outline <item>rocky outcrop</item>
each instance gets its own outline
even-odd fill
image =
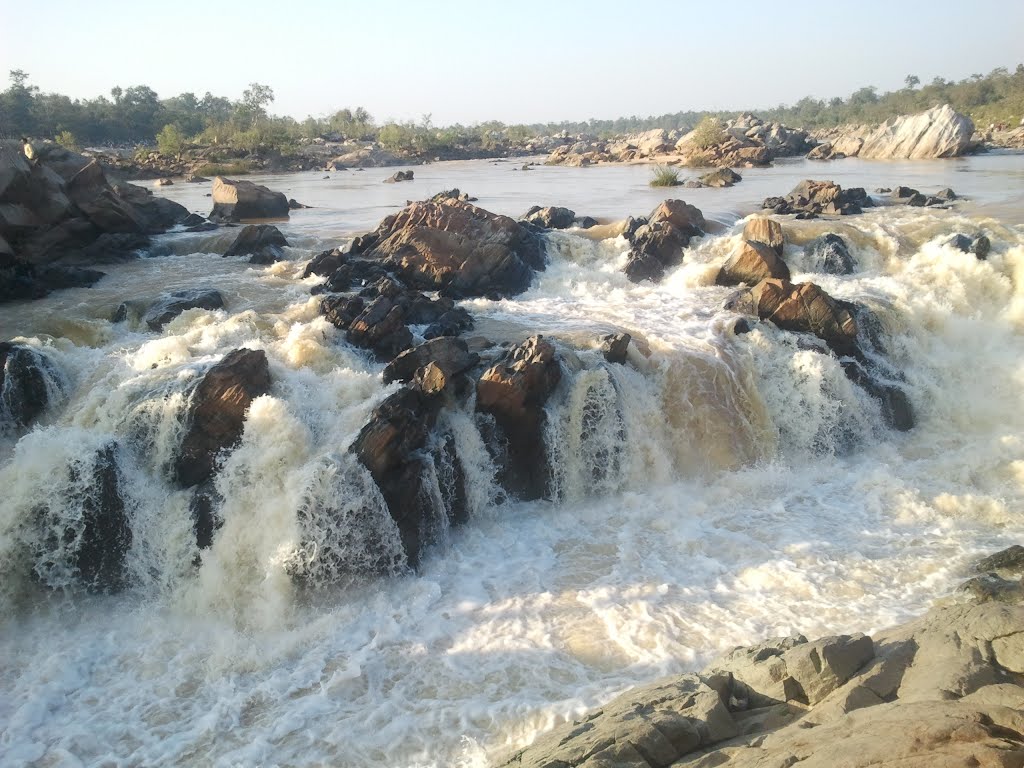
[[[863,188],[851,188],[844,190],[836,183],[829,181],[806,180],[798,184],[786,197],[772,197],[765,200],[762,207],[780,214],[797,214],[797,218],[812,218],[820,214],[833,215],[847,215],[861,213],[863,207],[873,204]]]
[[[287,196],[279,192],[275,192],[264,186],[245,180],[232,180],[218,175],[213,182],[213,209],[209,217],[213,221],[237,221],[257,219],[269,219],[288,218],[290,209]]]
[[[193,392],[189,402],[186,431],[175,462],[175,476],[184,487],[197,485],[210,478],[215,472],[218,455],[236,444],[241,438],[246,414],[253,399],[267,393],[270,388],[270,375],[265,351],[241,348],[230,352],[204,375]]]
[[[480,357],[476,353],[470,352],[465,341],[456,338],[439,337],[402,352],[384,368],[383,379],[386,385],[395,381],[411,382],[422,369],[432,366],[442,375],[445,383],[450,382],[459,375],[468,371],[479,363]]]
[[[876,127],[859,126],[834,129],[824,136],[825,140],[807,156],[813,159],[838,159],[844,157],[859,157],[863,159],[927,159],[956,157],[967,153],[972,147],[973,123],[970,118],[955,111],[948,105],[941,105],[919,114],[896,117]]]
[[[164,231],[186,217],[187,210],[176,203],[155,197],[147,190],[127,184],[111,186],[101,166],[93,160],[49,143],[38,145],[35,160],[30,163],[15,142],[0,142],[0,301],[38,298],[54,288],[91,284],[81,273],[72,277],[65,270],[44,268],[50,265],[69,266],[91,264],[114,256],[125,257],[137,248],[148,244],[148,235]],[[124,242],[130,242],[132,247],[117,247]],[[102,238],[109,238],[102,246],[97,246]]]
[[[706,187],[720,188],[733,186],[743,180],[741,176],[730,168],[723,168],[700,176],[698,180],[701,186]]]
[[[788,281],[790,277],[789,268],[775,249],[765,243],[755,240],[743,240],[738,248],[721,268],[716,279],[716,285],[732,286],[744,283],[753,286],[766,279],[775,278]]]
[[[49,357],[30,346],[8,342],[0,342],[0,433],[6,427],[25,428],[47,409],[53,395],[59,392],[60,377],[56,367]]]
[[[502,360],[484,372],[478,381],[476,407],[478,412],[493,416],[507,449],[501,461],[500,480],[510,493],[524,500],[543,498],[550,493],[550,475],[544,437],[546,418],[544,406],[561,379],[561,368],[555,347],[541,336],[535,336],[510,349]]]
[[[1016,600],[1009,604],[975,599],[932,608],[923,618],[874,636],[845,635],[808,642],[803,636],[780,638],[730,652],[699,673],[682,675],[633,689],[576,722],[563,724],[498,764],[510,768],[652,768],[672,765],[676,768],[760,768],[798,764],[822,768],[1006,766],[1024,766],[1024,606]]]
[[[843,238],[835,233],[827,233],[816,238],[807,243],[804,248],[804,255],[811,270],[830,274],[850,274],[856,269],[856,262]]]
[[[285,259],[283,248],[289,245],[283,234],[273,225],[259,224],[261,225],[248,225],[243,228],[223,255],[227,257],[250,256],[249,263],[258,264],[269,264]]]
[[[533,271],[543,269],[545,264],[541,239],[533,229],[504,216],[496,215],[461,200],[446,198],[441,200],[413,203],[400,212],[384,219],[375,231],[356,240],[350,252],[364,260],[378,261],[416,288],[423,290],[440,290],[451,296],[513,295],[523,292],[531,282]]]
[[[188,289],[170,293],[158,299],[150,306],[143,319],[146,325],[153,331],[161,331],[165,325],[182,313],[190,309],[199,308],[209,310],[219,309],[224,307],[223,299],[219,291],[212,289]],[[127,308],[124,304],[120,306],[115,320],[127,313]],[[122,306],[126,311],[122,314]]]
[[[414,172],[410,169],[405,171],[399,171],[383,181],[386,183],[394,183],[414,180]]]
[[[946,246],[955,248],[964,253],[972,253],[980,260],[985,260],[991,249],[991,244],[990,240],[986,235],[982,234],[972,237],[962,233],[957,233],[950,237],[945,243]]]
[[[692,238],[703,236],[706,223],[701,210],[681,200],[665,200],[643,222],[637,221],[635,227],[628,227],[624,233],[631,245],[624,272],[631,281],[638,282],[647,279],[656,282],[662,279],[666,269],[681,263],[684,249],[688,247]]]

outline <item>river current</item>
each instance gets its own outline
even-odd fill
[[[41,301],[0,306],[0,337],[35,345],[57,365],[56,402],[29,432],[0,432],[0,766],[360,766],[485,768],[545,730],[641,682],[700,667],[722,651],[769,636],[875,630],[912,617],[964,579],[977,556],[1024,539],[1024,155],[994,154],[935,162],[791,161],[752,171],[733,189],[651,190],[648,166],[520,169],[520,162],[456,162],[416,167],[412,183],[381,184],[395,169],[252,177],[308,205],[279,226],[288,239],[287,260],[267,267],[219,256],[238,230],[158,236],[148,258],[110,267],[95,288],[60,291]],[[356,578],[329,573],[302,586],[292,578],[304,508],[332,508],[334,524],[370,538],[395,535],[378,491],[346,449],[386,393],[377,362],[318,315],[317,278],[300,278],[308,258],[370,229],[405,203],[456,186],[489,210],[518,217],[531,205],[563,205],[606,222],[647,213],[668,196],[698,205],[715,230],[695,242],[661,284],[631,284],[621,272],[629,244],[601,228],[550,233],[547,267],[518,298],[465,301],[481,336],[515,341],[538,332],[556,340],[566,362],[562,384],[547,407],[556,499],[526,504],[505,499],[471,412],[446,414],[469,484],[470,519],[425,552],[418,571]],[[836,297],[866,303],[882,320],[890,363],[902,373],[918,424],[906,434],[886,428],[878,403],[848,381],[836,360],[764,322],[738,337],[714,276],[763,198],[787,193],[802,178],[832,179],[845,187],[913,186],[928,194],[950,186],[963,198],[949,210],[885,206],[839,220],[783,221],[793,281],[812,280]],[[191,381],[227,352],[240,346],[264,349],[270,361],[271,393],[252,402],[241,443],[218,473],[225,522],[210,550],[196,550],[186,492],[168,479]],[[123,447],[125,490],[132,514],[131,587],[117,596],[84,594],[54,565],[41,580],[30,559],[40,546],[21,522],[46,506],[56,531],[81,514],[82,475],[67,468],[113,440]],[[156,334],[141,324],[109,322],[120,302],[196,286],[221,290],[225,310],[188,310]],[[860,268],[848,277],[807,272],[801,244],[829,230],[847,238]],[[602,365],[597,338],[623,328],[637,341],[628,365]],[[955,232],[988,234],[993,250],[985,262],[943,243]],[[206,215],[209,185],[177,185],[156,191]],[[354,543],[346,561],[356,571],[364,554]]]

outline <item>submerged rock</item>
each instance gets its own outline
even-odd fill
[[[287,196],[282,193],[273,191],[266,187],[244,180],[232,180],[218,175],[213,182],[213,209],[209,217],[211,220],[238,221],[253,219],[261,219],[288,218],[290,209]]]
[[[210,310],[220,309],[224,307],[223,299],[219,291],[212,289],[190,289],[172,292],[158,300],[147,311],[143,320],[150,329],[156,331],[161,331],[166,324],[187,310],[195,308]],[[126,305],[121,305],[115,318],[123,316],[121,310]]]
[[[602,337],[601,351],[604,357],[609,363],[618,364],[624,364],[627,358],[628,346],[632,338],[630,334],[622,332],[608,335]]]
[[[411,169],[406,171],[399,171],[390,177],[384,180],[385,183],[392,183],[408,181],[412,181],[414,178],[414,173]]]
[[[230,352],[204,375],[195,389],[189,401],[186,431],[175,464],[176,479],[185,487],[194,486],[210,478],[215,473],[218,454],[236,444],[241,439],[246,414],[253,399],[268,392],[270,388],[269,369],[265,351],[241,348]]]
[[[807,243],[804,248],[804,254],[811,267],[815,271],[831,274],[850,274],[856,269],[856,262],[849,250],[845,240],[839,235],[832,233],[827,233]]]
[[[0,342],[0,430],[7,423],[19,428],[26,427],[45,411],[49,404],[59,375],[54,364],[48,357],[31,346],[8,342]]]
[[[484,372],[477,383],[476,411],[493,416],[507,443],[507,461],[501,472],[502,483],[509,492],[525,500],[542,498],[550,493],[550,472],[544,438],[545,413],[544,406],[561,379],[561,367],[554,346],[541,336],[535,336],[510,349],[504,359]]]

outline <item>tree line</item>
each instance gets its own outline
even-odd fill
[[[286,152],[303,139],[376,141],[389,151],[424,156],[451,148],[477,147],[489,151],[540,136],[562,133],[610,136],[658,128],[683,131],[691,129],[705,116],[727,118],[736,113],[691,110],[657,116],[512,125],[491,121],[470,126],[435,126],[428,114],[419,121],[377,123],[364,108],[342,109],[327,117],[308,117],[303,121],[269,114],[275,96],[270,86],[253,82],[237,101],[207,92],[201,97],[189,91],[163,100],[150,86],[113,87],[108,94],[91,99],[73,99],[61,94],[40,92],[23,70],[12,70],[9,87],[0,93],[0,137],[60,138],[62,143],[87,146],[160,144],[161,152],[177,154],[188,144],[226,146],[255,152],[267,148]],[[924,86],[916,75],[907,75],[904,88],[882,94],[873,86],[862,87],[848,96],[826,100],[806,97],[793,104],[756,111],[763,118],[809,129],[852,123],[877,123],[899,114],[915,113],[945,102],[972,117],[980,128],[996,122],[1016,126],[1024,115],[1024,63],[1013,72],[1000,68],[955,82],[937,78]]]

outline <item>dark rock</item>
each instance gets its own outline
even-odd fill
[[[460,307],[456,307],[446,312],[436,321],[430,324],[423,333],[423,337],[428,340],[447,336],[457,336],[473,327],[473,320],[468,311]]]
[[[980,260],[985,260],[990,252],[991,246],[989,238],[984,235],[980,235],[972,239],[966,234],[958,233],[945,240],[944,245],[955,248],[965,253],[973,253]]]
[[[215,471],[218,454],[236,444],[241,437],[246,413],[253,399],[267,393],[270,387],[269,369],[265,352],[242,348],[230,352],[204,375],[191,397],[188,411],[186,432],[175,464],[175,473],[178,481],[185,487],[194,486],[210,478]]]
[[[207,221],[204,217],[195,213],[191,213],[179,223],[185,227],[194,227],[206,223]]]
[[[936,193],[935,197],[942,201],[946,202],[955,201],[958,197],[954,191],[950,188],[945,188]]]
[[[507,461],[500,474],[502,483],[509,492],[525,500],[542,498],[550,494],[550,473],[544,436],[545,415],[544,406],[561,379],[561,368],[554,346],[540,336],[535,336],[509,350],[504,359],[483,373],[477,383],[476,411],[492,415],[507,441]]]
[[[393,183],[407,181],[412,181],[414,174],[412,170],[406,171],[399,171],[387,179],[384,179],[385,183]]]
[[[201,549],[206,549],[212,546],[214,535],[223,525],[223,519],[219,511],[223,501],[212,480],[207,480],[195,488],[191,498],[189,507],[193,522],[193,528],[197,545]]]
[[[392,357],[411,346],[413,339],[412,334],[406,326],[405,312],[399,302],[385,296],[379,296],[363,309],[348,325],[346,339],[355,346],[372,350],[385,357]]]
[[[631,281],[636,282],[647,279],[657,282],[663,277],[666,268],[679,264],[683,258],[683,249],[688,246],[692,238],[702,236],[706,223],[700,210],[680,200],[666,200],[655,209],[644,224],[632,219],[627,220],[625,233],[632,245],[624,272]]]
[[[30,346],[8,342],[0,342],[0,427],[6,422],[17,427],[26,427],[46,409],[50,402],[51,392],[57,388],[60,376],[54,363],[45,355]]]
[[[995,572],[1003,572],[1007,574],[1024,574],[1024,546],[1018,545],[1014,545],[984,558],[977,563],[974,568],[976,572],[982,573]]]
[[[774,249],[763,242],[744,240],[740,246],[721,268],[716,280],[716,285],[731,286],[743,283],[753,286],[768,278],[777,278],[788,281],[790,274],[789,268]]]
[[[888,426],[899,431],[908,431],[915,426],[916,421],[913,409],[905,390],[896,384],[888,383],[870,374],[862,364],[856,361],[846,361],[843,367],[849,379],[858,385],[881,404],[883,418]]]
[[[901,185],[891,190],[891,197],[896,200],[901,202],[920,195],[918,190]]]
[[[827,233],[807,243],[804,249],[804,254],[814,270],[830,274],[850,274],[856,269],[856,262],[842,237],[833,233]]]
[[[839,185],[829,181],[804,180],[799,184],[785,197],[772,197],[765,200],[762,207],[780,214],[807,213],[807,214],[846,215],[861,213],[863,206],[870,205],[870,200],[862,188],[854,188],[844,191]]]
[[[526,290],[532,278],[532,270],[544,268],[542,240],[531,227],[488,212],[462,201],[448,198],[435,202],[414,203],[398,213],[384,219],[376,230],[353,243],[352,255],[385,263],[411,285],[422,290],[444,290],[449,296],[481,296],[493,292],[502,295],[512,295]]]
[[[197,308],[212,310],[219,309],[224,307],[223,299],[220,293],[213,289],[188,289],[169,293],[156,301],[149,309],[143,320],[152,331],[161,331],[166,324],[185,311],[190,309]]]
[[[59,265],[48,265],[35,268],[35,273],[37,281],[49,290],[82,287],[88,287],[93,285],[105,276],[104,272],[87,268]]]
[[[209,218],[230,221],[239,221],[253,219],[289,218],[288,198],[282,193],[273,191],[264,186],[257,185],[252,182],[243,180],[237,181],[218,176],[213,181],[213,210]]]
[[[876,193],[881,194],[888,194],[892,192],[892,188],[880,187],[875,190]]]
[[[81,521],[77,530],[71,526],[65,530],[63,546],[75,551],[74,561],[78,577],[90,590],[102,592],[117,592],[126,585],[125,559],[132,542],[132,532],[122,493],[123,478],[118,463],[118,447],[112,442],[95,453],[89,466],[74,465],[70,470],[73,485],[81,485],[80,473],[89,476],[88,488],[81,502]],[[66,540],[69,534],[78,538],[73,544]]]
[[[583,229],[588,229],[598,224],[597,220],[589,216],[585,216],[583,217],[577,217],[574,221],[574,226]]]
[[[304,270],[302,277],[306,278],[312,275],[328,276],[335,272],[345,261],[345,252],[338,248],[322,252],[313,257]]]
[[[631,340],[631,335],[624,332],[610,334],[602,337],[601,351],[606,360],[610,363],[617,364],[625,364],[627,357],[628,346]]]
[[[567,208],[561,207],[534,207],[523,217],[523,221],[548,229],[565,229],[573,226],[575,218],[575,212]]]
[[[429,365],[435,365],[448,381],[478,365],[480,359],[478,355],[469,351],[467,344],[459,338],[441,337],[426,342],[403,352],[393,359],[384,369],[383,378],[385,385],[396,381],[407,382],[412,380],[419,370]]]
[[[289,199],[288,202],[289,210],[309,209],[312,206],[305,205],[298,202],[294,199]]]
[[[281,232],[273,225],[259,224],[261,225],[248,225],[243,228],[234,241],[224,254],[225,257],[230,257],[250,255],[250,263],[259,264],[267,264],[284,259],[283,247],[287,247],[288,243]]]

